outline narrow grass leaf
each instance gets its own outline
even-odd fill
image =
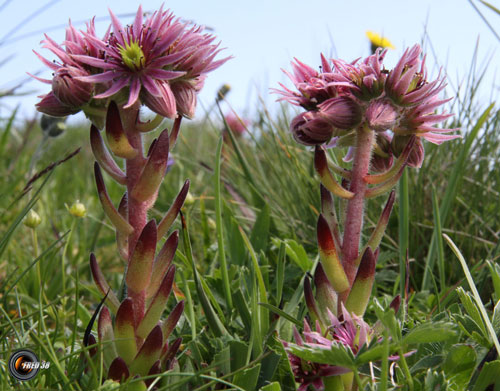
[[[443,236],[452,250],[459,260],[462,266],[465,275],[469,285],[472,291],[478,307],[480,311],[484,321],[487,327],[498,354],[500,355],[500,344],[498,339],[485,308],[483,304],[480,296],[475,285],[474,280],[472,276],[465,260],[459,249],[456,246],[449,236],[443,233]]]
[[[215,193],[216,223],[217,237],[219,260],[220,268],[222,277],[223,289],[228,312],[229,314],[233,305],[231,291],[229,281],[227,263],[225,253],[223,227],[222,216],[221,182],[220,184],[221,176],[221,158],[223,142],[223,139],[221,135],[217,146],[215,170]]]

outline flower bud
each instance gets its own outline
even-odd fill
[[[54,117],[43,114],[40,121],[41,130],[50,137],[57,137],[66,130],[66,126],[65,122],[66,118]]]
[[[195,203],[195,199],[191,193],[192,192],[188,192],[184,201],[184,206],[188,206],[193,204]]]
[[[230,92],[231,88],[232,87],[228,84],[223,84],[219,89],[217,92],[217,94],[216,101],[219,102],[224,99],[226,95]]]
[[[385,102],[381,100],[377,100],[370,103],[365,113],[366,119],[370,128],[378,132],[382,132],[389,129],[392,129],[397,119],[397,113],[395,109],[389,102]]]
[[[78,200],[69,208],[69,213],[74,216],[80,218],[84,217],[86,214],[86,210],[85,205]]]
[[[407,165],[410,167],[416,168],[420,168],[422,165],[424,158],[425,153],[424,149],[423,144],[420,138],[416,137],[415,143],[411,151],[407,161]]]
[[[324,143],[330,140],[333,134],[334,130],[333,126],[326,120],[319,115],[318,112],[310,111],[309,112],[301,113],[293,119],[290,125],[290,129],[295,140],[300,143],[306,145],[315,145]]]
[[[142,96],[144,103],[148,108],[154,112],[167,118],[174,119],[176,115],[176,100],[174,95],[168,83],[166,82],[158,82],[157,86],[161,93],[161,96],[154,96],[150,93],[146,93]]]
[[[24,219],[23,224],[28,227],[34,229],[42,222],[41,218],[32,208],[27,214]]]
[[[361,109],[358,104],[351,99],[343,96],[329,99],[319,105],[321,115],[329,121],[335,128],[343,130],[351,130],[361,123],[362,117]]]
[[[53,92],[51,92],[45,95],[39,97],[42,99],[35,105],[38,111],[51,116],[58,117],[63,117],[74,114],[81,110],[78,108],[68,106],[60,102],[56,97]]]
[[[420,168],[423,162],[424,157],[425,153],[423,145],[421,139],[416,136],[415,141],[407,160],[407,166],[415,168]],[[411,137],[415,137],[410,135],[406,136],[399,135],[395,135],[392,140],[391,144],[391,148],[393,149],[395,156],[399,156],[404,150],[410,140]]]
[[[87,72],[76,67],[66,66],[67,67],[62,67],[57,70],[52,81],[52,90],[57,99],[62,103],[70,107],[78,108],[89,102],[91,98],[93,88],[92,84],[75,79],[75,77],[82,76],[87,76]]]
[[[197,93],[196,88],[187,82],[180,81],[172,84],[171,88],[174,95],[177,109],[177,112],[181,115],[185,117],[190,118],[194,117],[196,109],[197,101]]]
[[[372,158],[371,163],[371,169],[375,172],[383,172],[388,170],[392,167],[394,158],[391,147],[391,143],[392,137],[385,132],[378,132],[376,135],[376,144],[374,149]]]

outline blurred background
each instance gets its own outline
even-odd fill
[[[233,55],[233,59],[211,74],[201,95],[198,110],[205,110],[212,105],[217,90],[223,83],[229,83],[232,88],[229,100],[238,112],[249,111],[260,95],[268,107],[276,109],[278,105],[271,104],[277,97],[268,94],[268,89],[277,86],[278,81],[288,83],[280,68],[290,69],[289,62],[295,57],[312,66],[318,66],[320,52],[349,61],[369,53],[369,44],[365,34],[367,30],[372,30],[388,38],[396,48],[389,51],[385,62],[388,67],[392,66],[407,46],[422,42],[428,54],[428,69],[435,77],[441,66],[448,75],[449,95],[456,94],[474,65],[478,74],[486,70],[480,93],[487,100],[493,100],[498,90],[496,73],[498,37],[487,24],[496,25],[499,17],[479,1],[465,0],[377,1],[355,0],[348,2],[318,0],[306,6],[303,1],[286,0],[241,2],[229,1],[198,1],[172,0],[164,3],[165,8],[170,8],[176,15],[206,26],[216,35],[225,49],[222,55]],[[1,65],[0,94],[22,83],[15,93],[28,93],[28,96],[3,99],[0,104],[0,116],[6,115],[19,104],[21,117],[31,114],[38,95],[48,91],[48,86],[28,78],[26,71],[46,78],[50,73],[33,53],[33,48],[52,61],[53,54],[39,46],[45,32],[57,42],[62,42],[69,18],[77,28],[85,28],[85,22],[95,15],[98,34],[103,34],[109,22],[108,6],[124,21],[131,20],[141,2],[145,11],[154,11],[163,3],[159,1],[86,0],[77,2],[68,0],[32,1],[0,0],[0,61]],[[473,57],[477,63],[472,65]]]

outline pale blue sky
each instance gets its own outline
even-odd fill
[[[396,47],[385,59],[388,66],[393,65],[405,47],[421,41],[426,29],[435,53],[427,46],[429,66],[436,75],[436,64],[445,65],[451,87],[468,74],[472,54],[479,38],[479,65],[492,56],[483,93],[487,100],[492,87],[498,89],[496,74],[498,59],[496,51],[499,43],[467,0],[422,0],[418,1],[388,0],[314,1],[308,2],[291,0],[209,1],[170,0],[164,4],[178,16],[214,28],[214,33],[221,40],[225,55],[234,55],[233,59],[210,75],[200,98],[205,105],[210,105],[218,88],[224,83],[229,83],[233,88],[228,100],[240,111],[256,102],[258,92],[262,95],[268,105],[273,106],[276,96],[269,96],[268,89],[286,80],[279,68],[288,68],[293,56],[313,66],[319,65],[319,52],[349,60],[369,54],[369,47],[365,34],[366,29],[382,33],[390,39]],[[108,5],[117,14],[135,13],[140,2],[145,10],[156,10],[162,1],[145,0],[141,2],[118,0],[52,0],[52,6],[43,11],[36,11],[50,1],[38,0],[0,0],[0,50],[0,60],[11,59],[0,68],[3,75],[0,81],[0,89],[25,78],[25,72],[36,72],[45,68],[30,50],[39,50],[50,59],[55,58],[47,51],[41,49],[39,43],[45,30],[59,43],[64,37],[64,26],[70,18],[77,27],[83,27],[82,22],[94,16],[106,18]],[[6,102],[10,108],[22,101],[22,114],[29,115],[37,99],[34,94],[28,97],[10,99]],[[45,93],[48,86],[32,80],[24,89]],[[499,17],[474,0],[493,25],[498,25]],[[2,39],[10,32],[10,39],[35,31],[39,32],[19,40]],[[19,28],[15,26],[34,11],[37,15]],[[97,22],[98,33],[103,35],[108,21]],[[4,115],[9,111],[0,106],[0,115]],[[132,17],[122,17],[124,24],[130,21]],[[500,0],[490,0],[499,7]]]

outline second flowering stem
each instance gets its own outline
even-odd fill
[[[376,133],[366,126],[363,126],[358,129],[357,134],[353,166],[352,171],[349,189],[350,192],[354,193],[353,197],[347,201],[347,207],[345,221],[345,229],[342,244],[343,266],[351,286],[355,278],[357,269],[356,260],[358,259],[364,209],[365,195],[367,189],[367,185],[363,178],[368,174],[370,166],[373,145]],[[345,301],[346,297],[342,297],[342,301]]]

